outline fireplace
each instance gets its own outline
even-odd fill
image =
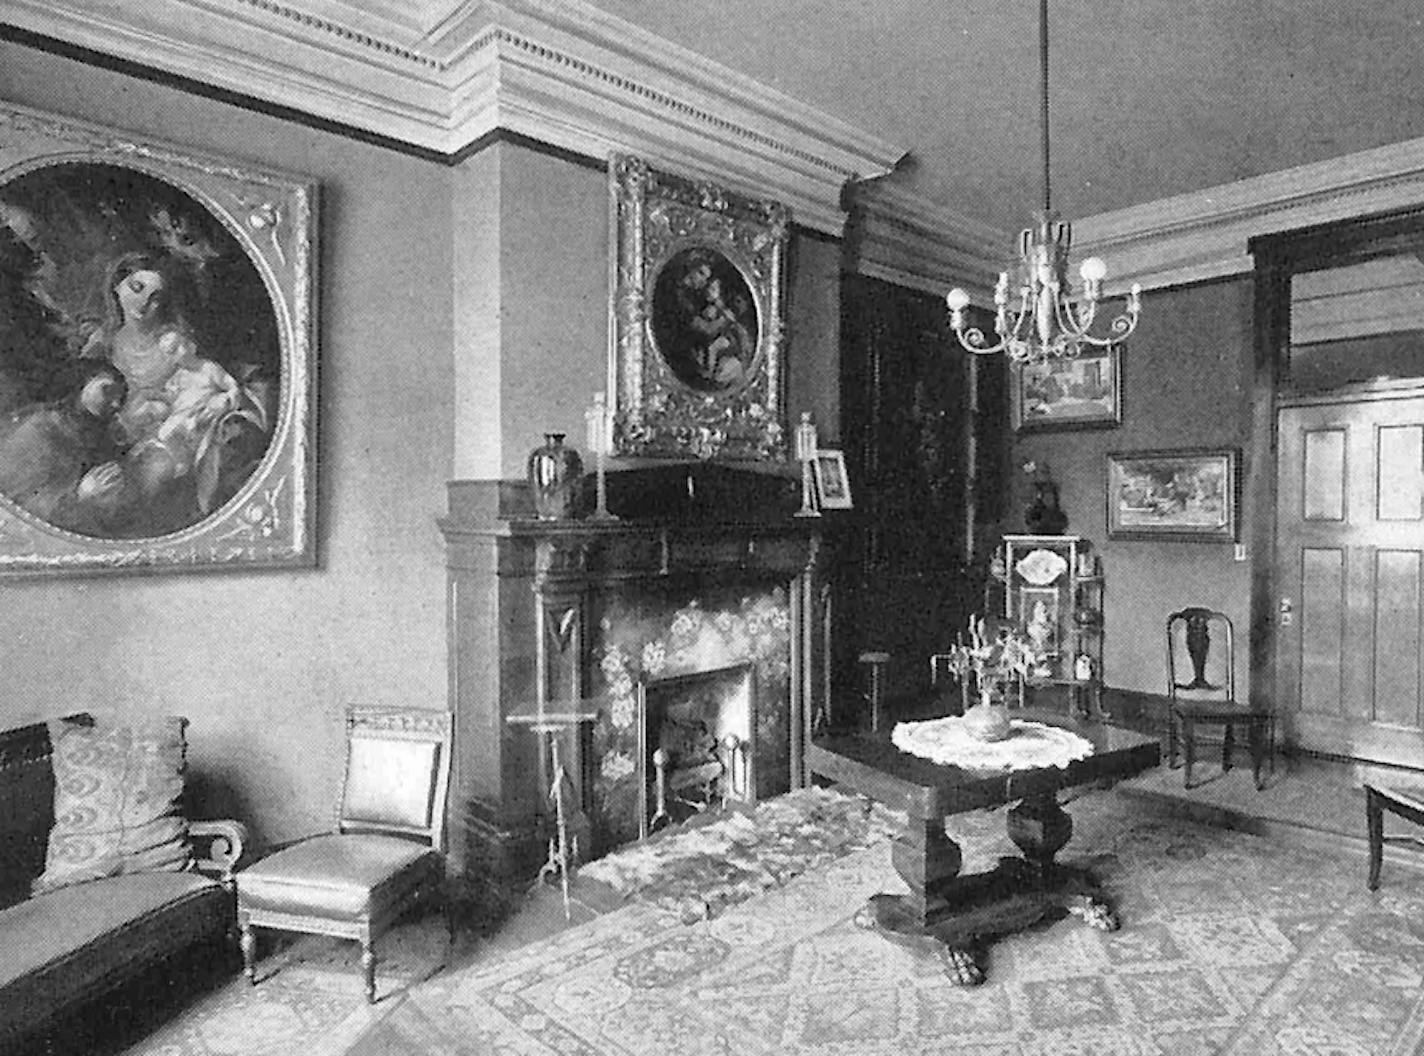
[[[573,824],[586,857],[595,857],[660,825],[655,752],[664,747],[664,811],[671,816],[755,801],[802,785],[809,729],[829,712],[830,593],[825,584],[827,519],[798,518],[799,492],[795,478],[700,464],[616,473],[609,483],[609,504],[621,521],[536,521],[521,486],[497,482],[454,482],[449,516],[442,520],[450,577],[450,670],[456,737],[450,833],[452,868],[509,879],[532,875],[544,860],[551,817],[548,755],[526,727],[511,726],[507,717],[536,708],[593,711],[595,717],[558,736],[573,790]],[[691,748],[640,738],[643,715],[690,725],[667,736],[700,742]]]
[[[638,796],[638,834],[640,838],[710,811],[755,803],[756,798],[754,740],[756,725],[756,667],[750,662],[717,669],[667,677],[646,677],[638,686],[636,792]]]

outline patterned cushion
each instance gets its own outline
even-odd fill
[[[55,822],[49,837],[45,871],[32,885],[35,894],[102,877],[146,871],[182,871],[190,860],[187,823],[179,807],[184,785],[186,720],[178,717],[141,719],[131,724],[112,724],[99,720],[93,726],[61,721],[50,724],[55,779]]]

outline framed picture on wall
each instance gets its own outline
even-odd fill
[[[1107,456],[1108,537],[1123,539],[1163,538],[1212,541],[1234,541],[1237,534],[1238,452],[1233,449],[1193,449],[1185,450],[1114,453]]]
[[[314,479],[316,188],[302,177],[272,173],[33,111],[0,106],[0,328],[9,338],[0,347],[0,570],[16,573],[177,570],[314,564]]]
[[[1095,349],[1074,357],[1015,367],[1012,374],[1013,393],[1011,407],[1014,427],[1021,432],[1062,428],[1112,427],[1121,423],[1121,347],[1115,344],[1105,349]]]
[[[613,155],[608,163],[612,206],[611,317],[609,362],[614,454],[624,456],[783,461],[787,456],[783,367],[785,262],[790,216],[784,205],[743,196],[711,183],[660,171],[635,156]]]
[[[853,509],[853,500],[843,452],[839,450],[823,450],[816,451],[812,466],[818,507],[824,509]]]

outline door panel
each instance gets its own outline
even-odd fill
[[[1421,622],[1419,605],[1421,556],[1418,552],[1388,550],[1377,553],[1376,578],[1379,600],[1376,612],[1375,645],[1375,719],[1380,722],[1406,726],[1418,725],[1417,703],[1412,697],[1420,683]]]
[[[1424,758],[1424,481],[1424,397],[1411,395],[1390,399],[1325,401],[1281,408],[1278,420],[1277,581],[1280,585],[1277,670],[1280,707],[1291,739],[1304,748],[1376,761],[1418,765]]]

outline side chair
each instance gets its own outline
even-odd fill
[[[367,1001],[376,1002],[376,940],[400,917],[422,900],[439,900],[453,929],[443,890],[446,797],[451,763],[452,723],[448,712],[413,709],[354,707],[346,712],[346,762],[335,832],[305,838],[265,856],[237,874],[237,913],[245,975],[256,986],[256,927],[359,940]]]
[[[1274,768],[1274,716],[1266,708],[1237,700],[1235,689],[1234,627],[1227,614],[1202,607],[1190,607],[1171,613],[1166,622],[1169,724],[1168,757],[1170,767],[1178,766],[1179,745],[1184,759],[1184,786],[1191,789],[1198,725],[1220,726],[1223,732],[1222,770],[1230,770],[1235,727],[1244,727],[1247,735],[1256,790],[1263,788],[1262,765],[1268,758]]]

